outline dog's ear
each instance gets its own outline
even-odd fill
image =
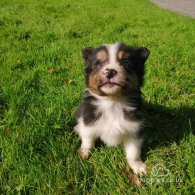
[[[150,50],[148,48],[144,47],[139,47],[138,50],[138,54],[139,56],[142,60],[144,63],[146,61],[150,53]]]
[[[148,57],[150,53],[149,49],[145,47],[136,47],[135,46],[134,51],[135,52],[132,58],[133,63],[135,64],[134,68],[137,74],[139,81],[140,86],[142,86],[144,81],[144,73],[145,71],[144,64]]]
[[[144,64],[147,59],[150,53],[150,50],[148,48],[144,47],[134,47],[127,45],[123,43],[121,43],[121,49],[125,51],[127,55],[128,54],[127,56],[129,56],[129,58],[134,58],[138,60],[138,59],[141,60],[142,64],[143,62]]]
[[[89,58],[94,52],[94,48],[90,47],[86,47],[88,48],[85,48],[82,50],[82,54],[85,65],[87,65],[89,60]]]

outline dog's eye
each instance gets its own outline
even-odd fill
[[[103,63],[99,60],[95,63],[95,67],[98,69],[101,68],[102,64]]]
[[[121,63],[121,65],[127,68],[129,68],[130,64],[128,60],[122,60]]]

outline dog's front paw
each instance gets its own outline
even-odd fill
[[[139,175],[143,175],[147,173],[146,166],[141,160],[137,161],[130,161],[128,162],[131,168],[135,174]]]
[[[89,159],[90,155],[90,150],[85,148],[81,148],[83,147],[79,148],[79,150],[78,151],[82,159],[85,160]]]

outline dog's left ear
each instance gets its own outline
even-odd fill
[[[87,65],[89,60],[90,57],[90,55],[91,57],[94,52],[94,48],[90,47],[86,47],[88,48],[85,48],[82,50],[82,54],[85,65]]]
[[[139,47],[138,50],[139,57],[141,58],[144,63],[147,59],[150,53],[150,50],[148,48],[144,47]]]
[[[132,60],[136,60],[133,62],[137,65],[134,67],[136,72],[137,73],[140,86],[143,86],[144,78],[144,64],[148,57],[150,53],[149,49],[145,47],[138,47],[133,51],[135,51],[135,55],[136,57]]]

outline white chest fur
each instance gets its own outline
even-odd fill
[[[83,121],[82,116],[79,120],[79,122],[77,126],[76,125],[76,130],[81,136],[85,136],[95,137],[93,138],[99,137],[108,145],[113,146],[122,143],[127,137],[132,136],[139,130],[141,123],[140,121],[132,121],[125,119],[123,111],[124,109],[133,111],[135,108],[128,106],[126,102],[125,101],[121,101],[110,99],[107,97],[101,97],[101,100],[99,97],[97,102],[95,100],[94,104],[97,108],[97,114],[101,112],[101,116],[96,122],[86,126]]]

